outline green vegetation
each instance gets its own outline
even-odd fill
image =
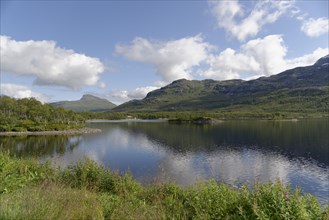
[[[329,58],[328,56],[321,59],[312,66],[294,68],[269,77],[263,77],[253,80],[248,81],[238,80],[218,81],[212,80],[201,80],[203,81],[181,79],[173,82],[167,86],[151,92],[142,100],[134,100],[123,104],[113,109],[114,112],[188,112],[198,112],[215,113],[218,118],[279,118],[302,117],[329,117],[329,64]]]
[[[168,122],[171,123],[185,123],[202,124],[211,124],[216,122],[212,119],[207,117],[195,117],[197,118],[185,119],[180,118],[174,119],[169,119]]]
[[[79,114],[86,119],[105,119],[109,120],[132,119],[164,119],[182,121],[192,121],[201,118],[209,118],[213,120],[238,119],[257,119],[280,120],[287,119],[310,118],[328,118],[329,116],[327,112],[313,112],[311,111],[305,112],[305,109],[298,112],[289,112],[277,110],[272,112],[270,108],[268,112],[264,111],[260,111],[255,105],[248,110],[247,108],[238,110],[214,111],[163,111],[156,112],[152,111],[138,112],[115,112],[93,113],[87,112]]]
[[[113,110],[113,113],[139,113],[140,115],[147,114],[165,113],[172,115],[178,113],[187,113],[200,115],[202,113],[215,115],[215,118],[270,118],[268,119],[277,118],[310,117],[329,117],[329,86],[320,86],[322,87],[287,89],[283,89],[264,94],[265,93],[257,93],[233,96],[229,97],[224,94],[222,95],[212,94],[210,90],[208,95],[204,97],[200,97],[196,95],[192,98],[194,89],[186,90],[187,95],[178,96],[174,94],[157,95],[153,97],[148,97],[139,101],[132,101],[119,106]],[[204,83],[202,81],[198,83]]]
[[[61,130],[81,128],[84,124],[84,118],[77,114],[71,111],[66,110],[62,108],[57,108],[52,106],[48,104],[43,104],[35,99],[33,98],[16,99],[3,96],[4,97],[0,97],[0,131],[13,131],[17,132],[30,131]]]
[[[128,118],[149,119],[154,119],[163,118],[173,120],[188,121],[192,121],[197,118],[228,119],[271,119],[314,118],[329,117],[329,57],[325,56],[317,61],[314,65],[287,70],[279,74],[248,81],[239,80],[217,81],[209,79],[200,81],[183,79],[177,80],[166,86],[148,93],[144,99],[140,100],[132,100],[116,107],[111,106],[111,110],[105,111],[105,108],[96,105],[99,102],[109,104],[107,100],[97,98],[86,94],[80,101],[52,103],[55,105],[60,105],[78,111],[85,111],[80,113],[85,119],[124,119]]]
[[[57,107],[63,107],[64,109],[71,110],[77,112],[101,112],[108,111],[117,106],[105,99],[100,98],[90,95],[84,95],[80,100],[74,101],[63,101],[59,102],[51,103],[50,104]]]
[[[274,183],[256,184],[252,191],[246,185],[239,189],[234,189],[224,184],[218,184],[214,181],[205,182],[184,188],[172,183],[154,184],[143,187],[132,178],[130,174],[120,175],[107,169],[88,159],[62,170],[51,168],[48,163],[40,164],[32,159],[20,159],[11,157],[3,152],[0,156],[0,214],[0,219],[302,219],[329,219],[329,206],[321,207],[316,198],[308,194],[304,195],[298,188],[294,192],[288,187],[284,186],[278,181]]]

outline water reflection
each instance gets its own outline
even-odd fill
[[[63,136],[43,137],[34,137],[0,138],[0,146],[20,156],[38,156],[44,159],[51,158],[56,165],[65,166],[80,160],[86,155],[97,162],[116,170],[123,172],[130,171],[141,183],[149,183],[155,181],[174,181],[184,185],[211,178],[236,186],[246,183],[252,184],[256,180],[263,182],[279,179],[286,183],[290,183],[292,187],[299,186],[306,192],[314,194],[323,202],[328,202],[329,192],[329,138],[327,134],[329,127],[329,120],[306,120],[297,122],[247,121],[228,121],[215,125],[199,125],[159,123],[139,123],[135,122],[117,123],[92,123],[87,126],[103,129],[101,133],[70,137]]]
[[[136,123],[128,124],[122,124],[121,127],[128,129],[133,133],[143,132],[152,139],[159,141],[177,153],[187,152],[214,151],[221,147],[229,146],[230,149],[235,148],[240,148],[246,146],[260,149],[264,151],[279,151],[289,157],[306,157],[309,159],[313,159],[325,165],[329,165],[329,137],[327,133],[329,129],[329,121],[325,120],[321,121],[317,120],[306,120],[298,122],[278,121],[228,121],[215,126],[211,125],[207,125],[199,126],[187,124],[180,125],[170,124],[163,124],[160,126],[156,124],[140,124]]]
[[[18,136],[16,137],[0,137],[0,149],[5,151],[9,151],[10,155],[15,155],[19,157],[35,157],[39,158],[52,156],[57,155],[63,155],[70,151],[79,146],[82,137],[76,136]]]

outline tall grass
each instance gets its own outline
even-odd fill
[[[214,180],[193,185],[183,188],[176,184],[172,183],[163,184],[159,183],[143,187],[128,174],[120,175],[107,169],[86,158],[80,162],[63,170],[53,169],[47,164],[40,164],[32,159],[20,159],[11,157],[7,154],[0,154],[0,219],[306,219],[329,219],[329,206],[322,207],[314,196],[302,194],[300,190],[292,190],[278,181],[261,184],[256,184],[252,191],[246,186],[236,190],[225,184],[217,184]]]

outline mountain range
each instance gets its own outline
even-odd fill
[[[132,100],[116,107],[111,111],[120,112],[166,111],[253,111],[251,110],[272,111],[305,112],[309,111],[324,112],[328,113],[329,107],[329,55],[318,60],[314,65],[296,68],[287,70],[278,74],[267,77],[263,77],[253,80],[246,81],[242,80],[236,80],[218,81],[207,79],[202,81],[181,79],[173,82],[165,87],[152,91],[142,100]]]
[[[54,106],[61,107],[66,108],[64,109],[72,110],[78,112],[103,112],[108,111],[116,107],[116,105],[109,101],[92,95],[86,94],[85,96],[84,94],[80,100],[72,101],[63,101],[51,103],[50,104]]]
[[[267,77],[261,77],[257,79],[246,81],[238,79],[234,80],[218,81],[210,79],[202,80],[190,80],[182,79],[174,81],[170,84],[159,89],[149,92],[143,100],[132,100],[118,106],[107,100],[91,95],[84,95],[80,100],[74,101],[62,101],[49,104],[80,112],[153,112],[176,111],[195,111],[218,112],[288,112],[307,113],[311,112],[329,114],[329,54],[318,60],[317,62],[310,66],[299,67],[287,70],[278,74]]]

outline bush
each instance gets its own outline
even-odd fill
[[[119,175],[86,158],[82,161],[63,170],[50,168],[48,164],[40,164],[31,159],[22,159],[12,158],[7,154],[0,153],[0,219],[92,219],[216,219],[298,219],[302,220],[315,219],[329,219],[329,206],[322,207],[313,195],[304,194],[298,189],[292,191],[289,186],[285,186],[279,181],[262,184],[256,183],[252,190],[245,186],[238,190],[224,184],[219,184],[213,180],[184,188],[174,183],[153,184],[143,187],[129,174]]]
[[[29,131],[42,131],[46,130],[44,126],[32,125],[34,126],[30,126],[26,129]]]
[[[28,130],[26,128],[22,127],[14,127],[12,130],[12,131],[17,132],[25,132]]]
[[[0,132],[8,132],[12,130],[10,129],[12,129],[10,125],[0,125]]]
[[[114,190],[113,181],[113,175],[111,174],[109,169],[104,170],[102,166],[97,164],[91,160],[86,157],[84,160],[79,162],[75,166],[70,166],[62,172],[60,174],[61,181],[66,183],[75,188],[86,188],[90,190],[103,191],[110,192]]]
[[[37,161],[33,160],[21,160],[14,158],[14,159],[9,156],[9,153],[3,154],[5,153],[0,153],[0,180],[1,178],[0,185],[0,194],[4,193],[8,193],[24,187],[30,185],[39,183],[47,178],[52,175],[55,170],[51,169],[48,163],[40,165]]]

